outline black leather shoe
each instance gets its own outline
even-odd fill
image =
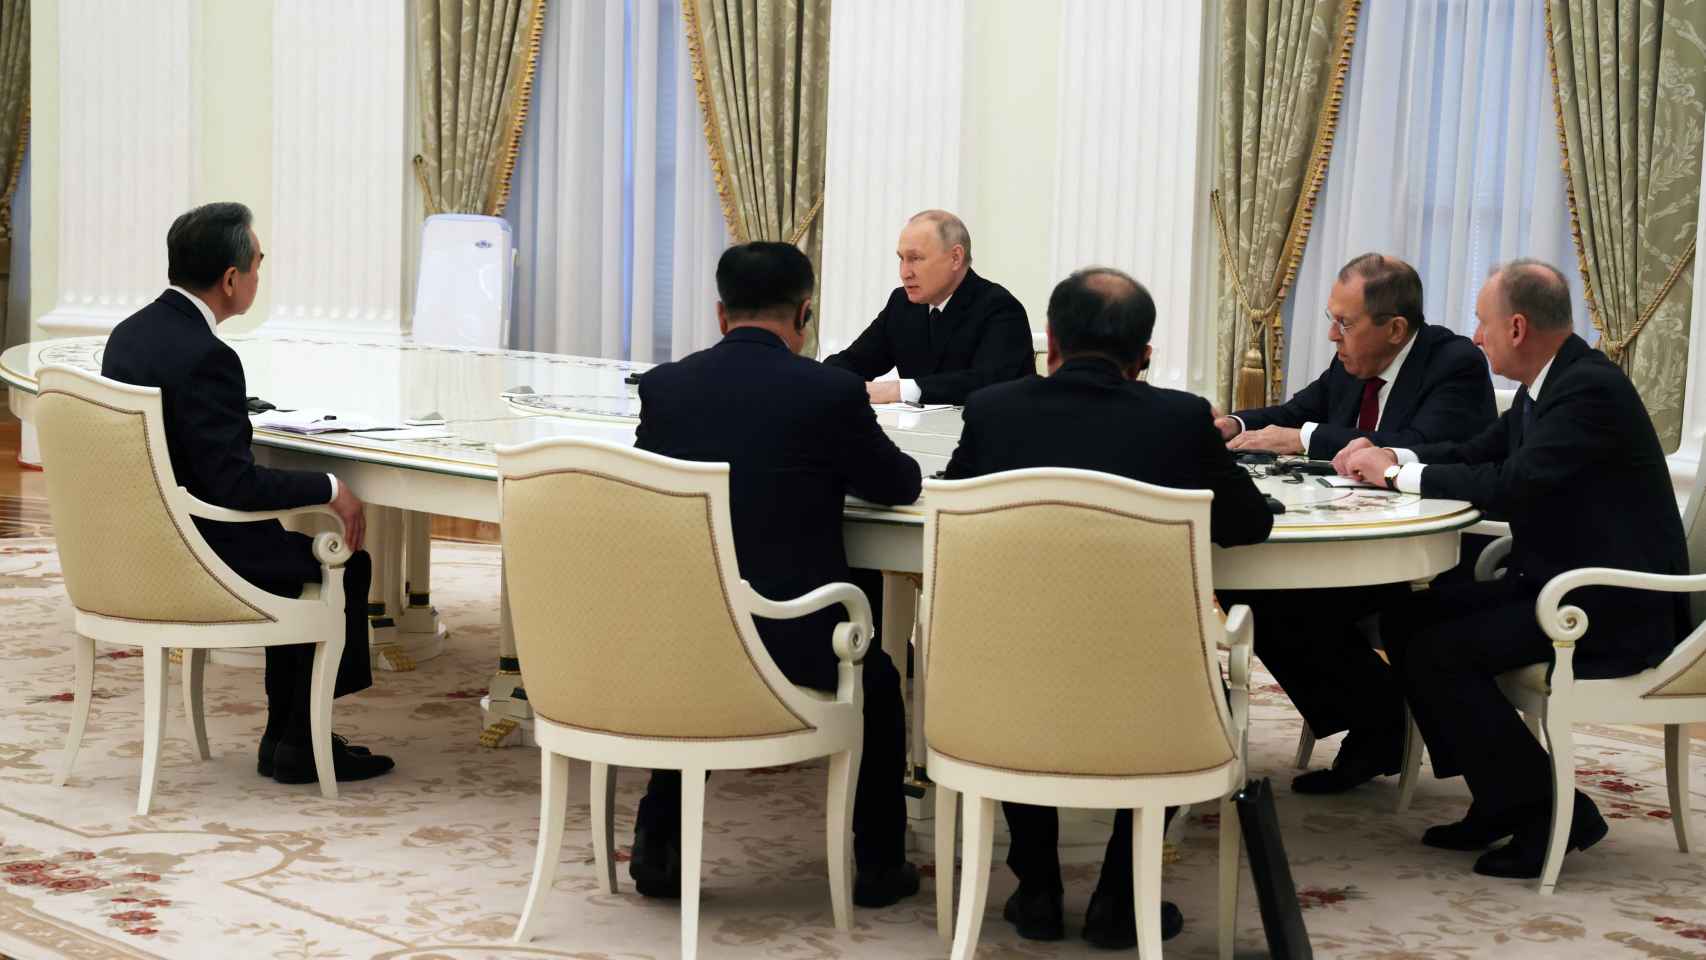
[[[335,739],[331,745],[335,777],[338,782],[353,782],[372,778],[390,771],[395,765],[393,760],[386,756],[373,754],[363,749],[361,753],[354,752],[358,749]],[[317,782],[318,776],[311,746],[306,744],[296,745],[281,742],[274,752],[273,777],[277,782],[287,784],[304,784]]]
[[[279,741],[275,738],[263,737],[260,742],[257,765],[257,773],[264,777],[272,777],[274,769],[274,757]],[[347,738],[334,732],[332,738],[334,744],[342,744],[350,753],[363,756],[370,755],[370,750],[362,746],[350,744]]]
[[[1470,852],[1482,850],[1511,835],[1514,830],[1509,826],[1483,817],[1479,817],[1472,811],[1460,821],[1426,828],[1422,836],[1422,843],[1431,847],[1448,850]]]
[[[912,863],[903,862],[897,865],[858,871],[853,887],[852,900],[856,906],[870,908],[882,908],[917,894],[920,888],[919,872]]]
[[[1008,898],[1003,911],[1003,918],[1014,925],[1022,938],[1040,941],[1058,941],[1065,937],[1062,891],[1039,888],[1029,891],[1023,884]]]
[[[1107,894],[1098,889],[1093,895],[1086,911],[1083,938],[1095,947],[1113,950],[1129,949],[1137,945],[1133,895],[1129,892],[1117,895]],[[1162,901],[1160,907],[1161,940],[1165,941],[1175,937],[1182,931],[1184,920],[1180,909],[1171,901]]]
[[[680,847],[678,838],[664,839],[651,829],[640,827],[636,829],[629,870],[637,891],[644,897],[674,899],[680,898],[681,880]]]
[[[1402,748],[1400,740],[1395,748],[1388,737],[1381,737],[1382,746],[1365,748],[1361,745],[1370,740],[1349,734],[1331,768],[1307,772],[1293,779],[1292,788],[1295,793],[1309,795],[1320,795],[1341,793],[1354,788],[1376,777],[1397,774],[1401,769]]]
[[[1540,876],[1543,866],[1550,826],[1548,809],[1542,808],[1536,817],[1530,817],[1514,831],[1511,842],[1478,858],[1473,869],[1476,874],[1511,879],[1534,879]],[[1570,832],[1566,844],[1566,852],[1587,850],[1608,834],[1608,826],[1593,803],[1581,792],[1577,790]]]

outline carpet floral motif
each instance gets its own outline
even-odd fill
[[[393,775],[344,787],[340,800],[324,801],[312,786],[284,787],[254,774],[254,749],[264,718],[260,672],[210,665],[205,690],[212,760],[197,761],[188,741],[173,671],[167,741],[151,816],[132,816],[141,750],[140,661],[102,649],[88,731],[68,785],[52,787],[71,706],[70,616],[51,540],[14,540],[0,547],[7,572],[0,586],[0,956],[20,957],[318,960],[469,960],[542,957],[647,960],[677,956],[678,904],[636,897],[623,867],[615,896],[600,893],[592,864],[586,766],[574,763],[561,866],[533,944],[508,944],[531,875],[539,802],[539,755],[529,748],[482,749],[479,699],[496,665],[498,554],[490,547],[435,543],[432,597],[451,633],[447,652],[409,673],[378,673],[374,689],[337,702],[337,729],[399,761]],[[1578,729],[1577,781],[1613,823],[1608,840],[1567,860],[1556,895],[1541,898],[1531,884],[1475,876],[1471,856],[1421,847],[1422,828],[1462,816],[1468,800],[1461,782],[1423,779],[1410,812],[1394,815],[1395,777],[1337,797],[1299,797],[1288,790],[1299,719],[1279,687],[1259,672],[1252,701],[1251,775],[1272,777],[1296,888],[1317,957],[1362,960],[1464,960],[1482,957],[1706,959],[1706,869],[1698,856],[1676,851],[1666,800],[1660,730],[1586,725]],[[852,933],[835,931],[830,913],[823,838],[824,766],[805,764],[714,776],[707,792],[701,955],[809,960],[946,957],[935,931],[934,886],[951,878],[925,851],[912,854],[925,879],[920,896],[880,911],[857,910]],[[1203,806],[1183,817],[1163,875],[1166,894],[1186,912],[1186,930],[1166,947],[1168,957],[1213,958],[1218,814]],[[999,917],[1014,880],[999,864],[992,875],[980,959],[1009,960],[1105,956],[1075,939],[1098,869],[1093,862],[1065,864],[1068,941],[1024,942]],[[615,812],[619,862],[626,862],[644,772],[621,770]],[[1257,906],[1246,868],[1237,923],[1239,956],[1266,955]],[[1694,804],[1703,806],[1705,751],[1695,747]],[[1315,764],[1330,763],[1336,742],[1317,746]]]

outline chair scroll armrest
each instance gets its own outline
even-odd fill
[[[843,605],[849,612],[851,619],[836,626],[832,641],[837,656],[844,661],[856,663],[862,661],[868,651],[874,632],[871,609],[863,592],[853,584],[841,582],[827,584],[799,597],[784,601],[772,600],[756,592],[746,580],[741,582],[747,605],[753,614],[772,619],[795,619],[837,604]]]
[[[1676,593],[1706,592],[1706,575],[1664,575],[1615,568],[1587,567],[1568,571],[1553,577],[1541,590],[1536,600],[1536,617],[1544,632],[1553,640],[1555,648],[1573,647],[1588,628],[1588,619],[1584,611],[1574,605],[1563,605],[1565,595],[1577,589],[1593,586],[1604,586]]]
[[[212,505],[198,499],[181,486],[177,490],[186,510],[193,516],[223,522],[242,523],[275,520],[310,514],[319,514],[332,518],[337,528],[337,532],[322,532],[314,537],[312,550],[317,561],[324,567],[335,568],[343,566],[352,555],[346,543],[343,521],[327,504],[311,505],[286,510],[264,511],[238,511]]]
[[[1474,577],[1476,581],[1489,581],[1505,575],[1504,565],[1515,543],[1511,536],[1507,535],[1490,542],[1482,551],[1475,564]]]

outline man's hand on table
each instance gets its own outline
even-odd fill
[[[1290,428],[1275,425],[1239,433],[1227,442],[1227,448],[1234,450],[1246,449],[1270,451],[1280,454],[1300,454],[1306,452],[1301,439],[1301,431],[1296,428]],[[1222,428],[1223,437],[1226,431]]]
[[[1235,418],[1225,415],[1218,407],[1211,404],[1211,415],[1214,425],[1220,433],[1223,440],[1229,441],[1236,437],[1242,429],[1240,422]]]
[[[352,552],[362,549],[364,543],[365,525],[364,503],[352,491],[348,483],[339,481],[336,495],[329,505],[342,521],[344,526],[346,543]]]
[[[872,404],[884,404],[901,402],[901,388],[898,380],[884,380],[882,381],[869,381],[866,385],[869,399]]]
[[[1397,457],[1390,449],[1371,446],[1351,453],[1347,462],[1346,475],[1376,486],[1386,487],[1385,472],[1388,468],[1397,464]]]
[[[1349,469],[1349,461],[1356,452],[1374,447],[1373,441],[1365,437],[1359,437],[1352,440],[1333,457],[1332,464],[1337,474],[1346,477],[1351,476]]]

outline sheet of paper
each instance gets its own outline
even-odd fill
[[[340,413],[321,408],[307,408],[288,411],[274,410],[252,415],[253,425],[263,429],[302,434],[313,434],[342,431],[349,432],[383,429],[389,425],[357,413]]]
[[[906,413],[917,414],[947,409],[951,408],[952,404],[926,404],[918,405],[901,402],[871,405],[875,411],[885,413]]]

